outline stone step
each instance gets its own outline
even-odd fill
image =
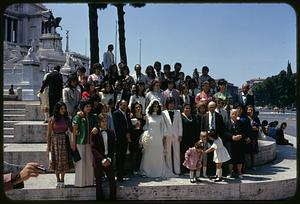
[[[49,160],[48,155],[46,150],[47,144],[11,144],[5,143],[4,145],[4,149],[3,158],[6,162],[14,164],[26,164],[27,162],[34,161],[39,163],[45,166],[46,167],[48,167]]]
[[[14,128],[4,128],[3,130],[3,134],[6,135],[14,135]]]
[[[19,109],[15,108],[17,109],[12,108],[8,108],[3,110],[3,114],[25,114],[26,110],[25,112],[25,109]]]
[[[21,121],[26,120],[25,114],[4,114],[3,117],[4,117],[4,121]]]
[[[277,151],[277,158],[272,162],[266,165],[260,166],[255,170],[251,170],[244,174],[242,179],[232,178],[228,179],[226,177],[222,182],[216,183],[211,179],[201,178],[202,182],[194,184],[190,183],[188,174],[177,177],[165,179],[157,178],[145,178],[138,176],[131,176],[126,181],[121,183],[117,182],[117,199],[120,200],[213,200],[284,200],[292,197],[296,194],[297,178],[297,170],[296,149],[289,146],[278,146]],[[30,179],[25,182],[25,189],[15,190],[6,193],[9,198],[13,200],[95,200],[95,187],[77,188],[73,186],[75,173],[67,173],[65,177],[66,189],[55,189],[56,179],[54,174],[41,174],[39,177]],[[106,180],[103,185],[105,195],[108,196],[108,183]]]
[[[3,137],[4,144],[5,143],[14,143],[14,135],[8,135],[4,134]]]
[[[20,121],[12,121],[4,120],[4,128],[14,128],[14,124],[19,123],[17,122],[22,122]]]
[[[47,128],[48,124],[43,122],[44,121],[20,121],[22,122],[15,123],[14,126],[14,137],[15,135],[14,142],[17,143],[46,143],[47,141]]]
[[[6,109],[25,109],[25,103],[16,103],[16,101],[4,101],[4,103],[3,108]]]

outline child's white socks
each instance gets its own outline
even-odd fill
[[[216,172],[216,174],[218,178],[222,178],[222,169],[217,169]]]
[[[207,172],[207,167],[203,167],[203,177],[207,178],[205,177],[207,177],[206,170]]]

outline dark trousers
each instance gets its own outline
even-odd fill
[[[117,145],[116,158],[116,162],[117,178],[118,180],[122,180],[124,176],[124,164],[126,159],[127,145],[128,143],[124,141],[120,142],[117,141]]]
[[[59,94],[55,94],[57,95],[49,95],[49,115],[50,117],[53,116],[54,107],[56,103],[60,101],[61,97],[60,98]]]
[[[104,194],[102,186],[102,177],[100,172],[103,171],[104,171],[107,177],[109,182],[110,194],[110,200],[116,200],[116,185],[114,173],[113,167],[114,166],[110,165],[106,167],[103,166],[99,167],[97,165],[97,168],[94,167],[94,173],[96,180],[96,200],[104,200]]]

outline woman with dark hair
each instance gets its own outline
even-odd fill
[[[131,156],[133,163],[133,170],[135,175],[137,174],[140,168],[142,152],[139,144],[139,140],[141,136],[144,131],[143,129],[146,123],[145,116],[142,112],[142,106],[139,102],[135,102],[135,103],[131,105],[131,109],[132,117],[131,116],[132,127],[130,135],[131,139],[132,142],[129,144],[129,148]]]
[[[74,168],[72,160],[69,149],[70,144],[69,139],[67,133],[70,127],[70,122],[67,111],[66,104],[62,102],[58,102],[54,107],[54,112],[53,116],[49,119],[47,136],[47,148],[48,152],[51,152],[50,169],[54,170],[57,180],[56,188],[64,188],[64,180],[65,172],[73,168]]]
[[[181,116],[182,120],[182,140],[180,144],[180,158],[181,164],[184,162],[185,158],[185,153],[189,148],[193,147],[196,142],[200,139],[199,137],[199,133],[197,133],[197,121],[194,115],[191,114],[191,105],[187,103],[184,103],[182,106],[183,111],[182,112]],[[187,170],[182,164],[181,167],[181,171],[187,172]]]
[[[102,74],[102,65],[100,63],[97,63],[93,64],[93,74],[89,75],[88,79],[89,83],[90,81],[94,81],[96,84],[96,86],[100,86],[103,81],[104,78]]]
[[[179,109],[183,110],[183,104],[190,104],[190,107],[192,111],[194,108],[194,104],[195,104],[193,99],[192,96],[189,95],[189,91],[188,87],[185,83],[181,85],[180,90],[180,94],[179,99],[180,103],[179,104]]]
[[[163,137],[164,131],[164,125],[160,102],[154,98],[150,103],[146,110],[147,117],[146,118],[146,130],[142,136],[141,141],[143,145],[143,152],[141,164],[140,169],[143,175],[154,178],[157,177],[168,177],[173,175],[172,172],[168,171],[165,160],[165,154]]]
[[[85,91],[81,94],[83,99],[91,99],[91,97],[95,96],[93,95],[98,95],[99,97],[99,94],[96,89],[96,82],[92,81],[88,82],[87,81],[86,87],[86,91]]]
[[[251,169],[255,170],[254,163],[255,158],[255,154],[257,154],[259,150],[258,149],[258,141],[259,127],[261,126],[259,118],[254,114],[254,109],[252,105],[248,105],[246,108],[247,115],[250,121],[251,127],[250,135],[249,136],[251,141],[247,144],[246,149],[246,153],[250,154],[251,164]]]
[[[147,89],[151,86],[152,82],[155,78],[156,76],[155,77],[155,72],[153,67],[152,65],[148,65],[146,68],[145,72],[146,74],[146,79],[145,88]]]
[[[111,64],[113,65],[110,65],[107,73],[104,78],[104,81],[108,81],[111,84],[115,84],[116,81],[121,80],[121,78],[118,73],[118,68],[116,64]]]
[[[134,80],[132,76],[130,76],[130,71],[127,65],[125,65],[121,70],[121,78],[122,82],[123,80],[127,82],[130,86],[133,84],[134,84]]]
[[[81,93],[80,92],[76,87],[78,84],[78,78],[75,72],[74,74],[70,74],[68,79],[66,87],[63,90],[63,101],[66,105],[69,117],[72,118],[73,115],[78,111],[79,107],[78,108],[81,97]]]
[[[75,163],[75,186],[81,187],[88,186],[93,186],[94,182],[94,174],[92,164],[92,155],[90,143],[89,136],[93,128],[97,127],[98,124],[96,115],[90,113],[92,108],[91,100],[82,100],[80,103],[80,110],[82,111],[82,115],[78,115],[78,114],[74,116],[72,121],[73,131],[72,150],[74,151],[77,149],[82,159]]]
[[[104,82],[103,87],[101,91],[100,93],[99,91],[100,101],[103,103],[108,104],[109,100],[113,100],[114,96],[114,93],[112,85],[109,81],[105,81],[107,82]]]
[[[287,126],[287,123],[286,122],[282,122],[280,126],[281,127],[277,129],[276,132],[276,144],[281,145],[288,145],[293,146],[293,144],[288,141],[290,140],[285,139],[284,136],[284,131]]]
[[[154,101],[154,99],[159,101],[161,103],[159,104],[164,104],[163,101],[164,103],[164,98],[162,93],[160,89],[160,81],[156,79],[154,80],[153,80],[150,87],[149,86],[149,91],[146,95],[146,106],[147,108],[149,104],[153,99]]]
[[[145,96],[145,83],[142,81],[140,81],[136,83],[136,94],[132,95],[131,95],[128,106],[131,107],[132,105],[133,104],[137,102],[141,104],[143,108],[142,111],[144,114],[145,112],[145,105],[146,101]]]

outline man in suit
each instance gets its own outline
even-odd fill
[[[114,56],[113,52],[112,52],[114,48],[112,44],[109,44],[107,50],[108,51],[103,54],[103,65],[105,73],[107,73],[108,69],[111,65],[115,63],[114,60]]]
[[[155,75],[157,79],[158,78],[161,82],[163,78],[163,74],[165,73],[161,72],[161,63],[158,61],[156,61],[153,66],[155,71]]]
[[[173,108],[178,109],[179,104],[180,106],[179,92],[178,90],[174,88],[175,84],[173,80],[174,79],[169,79],[167,83],[168,83],[167,88],[164,92],[163,90],[163,96],[165,100],[163,101],[166,101],[166,98],[171,97],[173,97],[175,101],[175,107]]]
[[[116,155],[116,159],[117,179],[119,181],[123,181],[124,173],[124,163],[126,156],[127,149],[128,143],[132,142],[131,141],[130,134],[131,124],[130,120],[127,115],[128,104],[126,100],[121,100],[120,104],[119,105],[119,109],[114,112],[113,115],[113,119],[116,135],[116,148],[117,146]]]
[[[214,130],[217,135],[224,141],[224,134],[225,129],[222,116],[219,113],[215,112],[216,107],[216,103],[213,101],[212,101],[208,103],[208,112],[204,115],[203,116],[201,120],[201,131],[205,131]],[[213,152],[207,154],[207,169],[209,170],[208,174],[213,174],[211,173],[215,172],[215,165],[213,161]]]
[[[244,110],[245,112],[245,108],[249,105],[252,105],[254,108],[254,96],[253,94],[249,92],[250,88],[250,85],[246,83],[242,85],[242,90],[239,94],[238,100],[238,104],[235,105],[242,104]]]
[[[212,101],[208,103],[208,112],[203,116],[202,121],[201,130],[204,131],[208,131],[212,129],[214,129],[220,138],[223,139],[223,134],[225,129],[222,116],[219,113],[215,112],[216,107],[216,103],[213,101]]]
[[[183,133],[181,115],[179,110],[174,110],[175,105],[175,101],[173,97],[168,97],[166,100],[166,109],[162,113],[164,121],[164,136],[166,156],[166,163],[168,168],[176,174],[178,175],[181,173],[180,168],[180,143],[182,139],[182,131]],[[172,152],[172,148],[173,150],[173,155]]]
[[[101,171],[104,171],[109,181],[110,191],[110,199],[115,201],[116,197],[116,185],[114,173],[113,163],[112,161],[114,156],[115,150],[115,135],[113,130],[107,128],[108,126],[108,118],[106,114],[100,114],[98,118],[99,126],[101,128],[97,128],[96,134],[91,133],[90,141],[92,150],[93,157],[93,161],[94,173],[96,180],[96,200],[104,200],[104,195],[102,185]]]
[[[61,100],[62,99],[63,81],[62,75],[60,72],[60,68],[62,68],[58,65],[56,66],[55,66],[53,71],[49,74],[48,74],[46,78],[43,82],[43,84],[41,88],[40,93],[43,93],[44,89],[48,86],[49,86],[49,92],[48,90],[49,98],[49,115],[50,117],[53,116],[53,111],[55,104]]]
[[[139,64],[137,64],[134,66],[135,74],[131,75],[134,80],[134,83],[136,83],[140,81],[144,81],[142,82],[146,83],[146,77],[141,71],[141,65]]]

